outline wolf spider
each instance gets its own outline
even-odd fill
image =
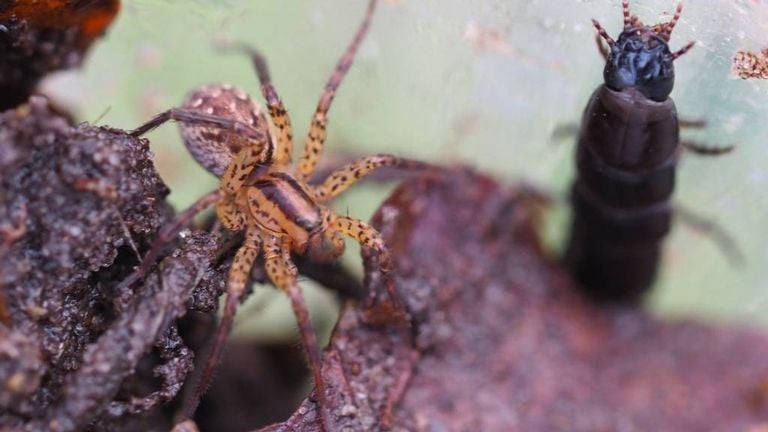
[[[234,258],[228,277],[223,315],[202,375],[194,391],[193,399],[185,414],[192,415],[220,358],[222,348],[231,330],[236,307],[247,287],[250,271],[260,251],[264,254],[266,274],[274,285],[286,293],[290,299],[313,377],[324,426],[329,429],[324,406],[325,394],[321,371],[321,356],[315,332],[310,324],[308,311],[297,282],[297,270],[291,259],[291,253],[302,254],[311,252],[314,258],[335,259],[344,252],[343,234],[375,251],[392,306],[397,310],[401,322],[407,318],[388,274],[391,269],[391,258],[382,236],[373,227],[355,218],[336,214],[323,205],[363,177],[380,167],[391,166],[418,168],[424,164],[386,154],[364,157],[333,172],[319,185],[308,184],[322,154],[326,135],[327,114],[336,91],[350,67],[359,46],[369,27],[377,0],[370,0],[363,21],[348,48],[337,64],[321,96],[311,124],[303,153],[295,168],[291,167],[293,148],[290,119],[272,83],[265,58],[254,48],[233,44],[228,47],[248,53],[256,70],[271,122],[261,107],[244,92],[227,85],[210,85],[201,87],[186,98],[181,108],[174,108],[160,114],[130,133],[137,137],[171,120],[178,121],[185,145],[197,162],[220,179],[218,190],[208,194],[179,216],[171,227],[161,232],[159,241],[168,241],[196,214],[214,202],[218,219],[225,228],[234,231],[244,230],[245,238]],[[157,248],[153,247],[140,268],[126,283],[130,283],[141,277],[157,254]]]

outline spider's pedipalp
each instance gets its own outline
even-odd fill
[[[306,181],[314,171],[321,156],[326,136],[327,114],[337,89],[346,75],[353,61],[359,47],[369,27],[377,0],[369,0],[368,6],[365,16],[352,41],[343,55],[338,62],[334,71],[327,83],[324,91],[319,100],[310,128],[302,155],[298,163],[296,176],[301,180]]]

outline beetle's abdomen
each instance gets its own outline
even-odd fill
[[[261,107],[244,92],[232,86],[223,84],[212,84],[203,86],[189,94],[185,99],[182,105],[183,109],[199,112],[215,116],[239,121],[258,130],[263,131],[264,136],[268,136],[268,123]],[[184,144],[197,162],[210,172],[219,177],[223,174],[236,153],[242,148],[249,144],[246,138],[234,132],[217,127],[180,123],[179,126]]]
[[[670,197],[674,189],[679,140],[679,131],[675,108],[671,99],[661,102],[651,101],[632,88],[617,92],[601,85],[593,95],[584,113],[577,151],[577,178],[574,184],[571,197],[574,215],[565,258],[572,272],[589,294],[601,300],[635,300],[650,287],[656,275],[663,237],[669,232],[671,215]]]

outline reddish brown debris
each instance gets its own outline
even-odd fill
[[[768,79],[768,47],[758,52],[738,51],[734,56],[732,63],[732,69],[735,75],[743,79]]]
[[[639,309],[601,309],[575,296],[575,289],[558,266],[542,257],[525,198],[487,178],[460,170],[442,179],[423,179],[404,183],[381,208],[376,217],[397,259],[398,286],[413,317],[417,349],[412,351],[389,330],[366,325],[363,312],[352,303],[346,305],[325,356],[324,375],[333,394],[327,399],[336,406],[338,430],[382,430],[382,411],[393,388],[407,382],[407,388],[395,412],[393,430],[426,431],[569,431],[650,430],[661,431],[746,430],[768,424],[765,383],[768,378],[768,336],[753,330],[733,328],[717,328],[692,321],[664,322]],[[308,399],[290,419],[261,431],[317,431],[315,405]]]
[[[104,33],[118,13],[120,6],[119,0],[0,0],[0,84],[0,110],[11,108],[26,101],[39,81],[50,72],[79,66],[82,62],[85,54],[91,43]]]

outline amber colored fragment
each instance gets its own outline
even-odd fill
[[[0,20],[21,19],[28,21],[33,27],[46,28],[76,27],[80,29],[84,43],[88,44],[95,38],[101,35],[111,23],[120,9],[120,0],[95,0],[87,1],[65,0],[54,0],[32,1],[16,0],[14,1],[0,3]]]

